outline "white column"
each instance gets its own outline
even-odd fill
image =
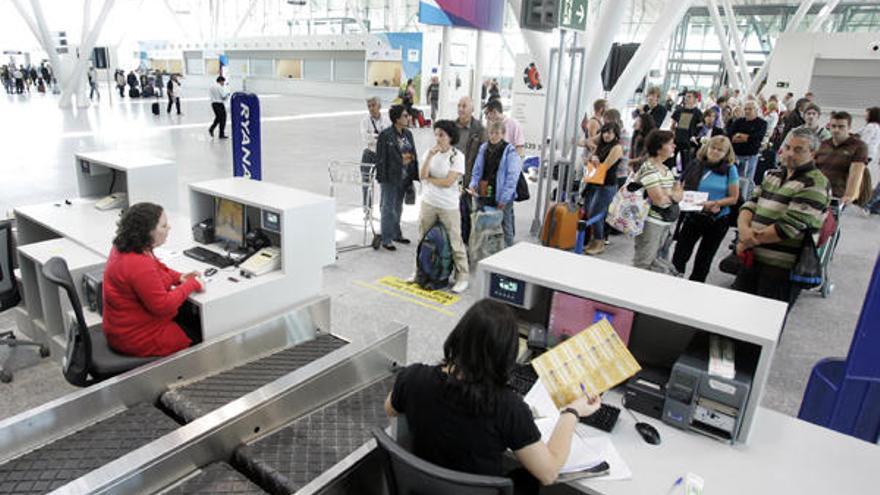
[[[524,41],[540,70],[545,71],[549,70],[549,57],[551,46],[551,42],[546,33],[541,32],[528,29],[521,29],[521,33]],[[509,0],[509,4],[516,18],[518,23],[521,18],[522,6],[522,0]]]
[[[484,34],[482,30],[477,30],[475,60],[472,86],[471,89],[471,97],[474,103],[475,111],[478,116],[481,110],[480,107],[482,86],[484,49]]]
[[[453,82],[451,77],[450,54],[452,26],[443,26],[441,48],[441,68],[439,76],[440,84],[438,99],[438,107],[437,118],[439,119],[444,116],[450,93],[452,92],[452,86]],[[423,79],[422,83],[423,87],[422,90],[427,87],[428,82]]]
[[[790,33],[795,32],[800,25],[814,3],[814,0],[801,0],[800,6],[792,18],[791,18],[786,26],[784,33]],[[753,80],[748,92],[752,93],[756,93],[760,85],[767,75],[774,54],[775,48],[770,53]]]
[[[245,13],[237,27],[233,33],[231,38],[236,38],[251,16],[258,1],[259,0],[251,0],[251,1]],[[346,6],[347,8],[347,1]]]
[[[832,12],[840,2],[840,0],[831,0],[825,4],[825,5],[820,11],[809,28],[807,32],[814,33],[819,31],[830,16]]]
[[[630,99],[643,78],[654,63],[658,53],[665,46],[669,38],[693,3],[693,0],[667,0],[658,18],[662,22],[656,22],[652,27],[610,93],[609,101],[611,108],[625,108],[626,103]]]
[[[586,68],[584,74],[582,101],[582,108],[591,108],[591,104],[601,94],[601,72],[607,58],[616,35],[622,24],[627,9],[617,2],[605,0],[601,5],[597,18],[593,25],[598,27],[589,41],[584,62]]]
[[[718,9],[716,0],[706,0],[707,7],[717,35],[721,50],[723,62],[728,73],[731,85],[736,89],[738,89],[744,94],[746,89],[741,81],[735,64],[730,53],[730,49]]]
[[[743,88],[747,88],[751,86],[750,78],[745,52],[737,25],[734,11],[730,0],[721,0],[724,7],[725,13],[728,23],[728,27],[731,38],[733,39],[739,65]]]
[[[64,108],[70,105],[71,101],[72,91],[76,86],[75,81],[84,77],[86,64],[88,57],[83,56],[78,59],[72,71],[62,85],[62,94],[59,102],[59,106]],[[116,0],[106,0],[93,26],[80,49],[80,53],[90,53],[93,49],[105,21]]]
[[[43,42],[43,47],[47,52],[53,66],[52,69],[55,74],[55,78],[59,80],[59,85],[61,80],[57,71],[59,70],[60,60],[53,44],[51,35],[48,29],[42,10],[41,5],[39,0],[31,0],[31,5],[34,13],[34,17]]]

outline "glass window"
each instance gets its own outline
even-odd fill
[[[335,65],[334,70],[335,80],[341,82],[353,82],[362,83],[364,80],[365,65],[363,60],[343,60],[337,59],[334,61]]]
[[[308,59],[303,61],[303,79],[314,81],[329,81],[332,79],[331,74],[331,59]]]
[[[296,79],[302,79],[302,60],[298,59],[278,59],[276,65],[276,70],[275,72],[278,77]]]
[[[250,75],[257,76],[272,76],[275,74],[274,69],[273,60],[269,59],[253,59],[253,58],[249,60]]]

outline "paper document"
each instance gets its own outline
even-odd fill
[[[684,191],[683,198],[679,205],[681,211],[701,211],[705,202],[708,201],[708,192],[692,191]]]
[[[632,478],[632,472],[621,456],[611,440],[610,436],[606,434],[600,434],[596,436],[587,437],[587,442],[590,447],[599,451],[603,460],[609,464],[610,469],[608,474],[603,476],[576,481],[576,482],[586,487],[591,483],[598,481],[610,481],[627,480]],[[585,431],[589,428],[583,425],[578,425],[578,431]]]
[[[559,411],[543,384],[539,378],[530,390],[524,397],[524,401],[528,404],[535,418],[538,419],[544,418],[557,419],[559,415]]]
[[[641,369],[607,319],[603,319],[558,345],[531,362],[533,366],[558,409],[587,394],[597,396],[629,378]]]
[[[576,472],[591,468],[599,464],[605,460],[602,456],[602,451],[605,445],[601,438],[592,437],[584,437],[577,433],[572,436],[570,451],[566,462],[559,472],[562,474]],[[544,443],[548,442],[557,423],[557,419],[547,418],[544,418],[534,421],[541,433],[541,438]]]

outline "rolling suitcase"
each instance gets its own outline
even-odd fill
[[[576,206],[570,203],[565,202],[563,203],[552,203],[546,214],[543,225],[541,235],[542,244],[546,246],[562,249],[569,250],[574,248],[576,244],[577,232],[577,226],[580,219],[580,211]]]
[[[151,106],[151,110],[153,115],[159,116],[160,114],[160,106],[159,102],[153,102]]]

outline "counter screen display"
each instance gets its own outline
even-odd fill
[[[526,285],[524,281],[493,273],[490,276],[490,284],[489,295],[490,297],[503,302],[520,306],[524,305]]]

